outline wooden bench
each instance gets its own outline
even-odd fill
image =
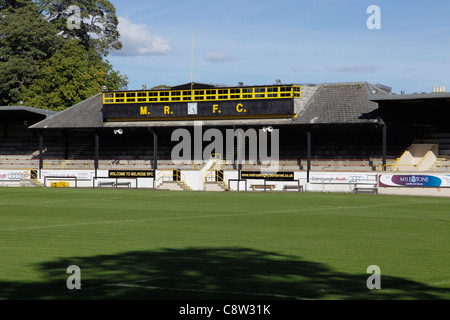
[[[355,188],[353,190],[354,193],[369,193],[375,195],[377,194],[378,190],[377,191],[377,186],[355,186]]]
[[[128,186],[128,188],[131,188],[131,182],[116,182],[118,183],[114,183],[115,188],[116,187],[123,186]]]
[[[98,185],[98,187],[109,186],[113,187],[115,186],[115,182],[99,182]]]
[[[303,190],[303,186],[293,185],[284,185],[283,188],[284,191],[286,191],[290,189],[294,190],[294,189],[298,191],[298,192],[302,192]]]
[[[256,190],[260,190],[260,189],[264,190],[266,187],[266,189],[270,189],[272,191],[275,187],[275,185],[271,185],[265,184],[267,185],[261,184],[263,185],[251,185],[251,187],[254,191]]]

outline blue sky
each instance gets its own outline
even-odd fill
[[[123,50],[111,53],[108,57],[115,69],[129,77],[129,89],[141,89],[143,84],[150,88],[157,85],[175,85],[191,82],[191,42],[194,34],[194,81],[232,85],[242,82],[247,85],[272,84],[278,78],[284,83],[319,83],[365,81],[387,85],[396,93],[431,92],[434,86],[446,86],[450,91],[450,4],[448,0],[413,1],[359,0],[280,0],[276,1],[258,0],[229,0],[225,1],[205,0],[117,0],[113,1],[120,21],[119,26],[124,46]],[[378,5],[381,11],[381,29],[369,30],[366,23],[371,15],[366,9],[371,5]]]

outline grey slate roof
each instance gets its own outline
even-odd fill
[[[47,117],[45,118],[48,118],[58,113],[57,111],[42,109],[25,106],[0,106],[0,111],[24,111],[28,112],[43,115]]]
[[[102,110],[103,105],[102,92],[69,108],[59,113],[48,119],[46,119],[30,127],[30,129],[40,129],[47,128],[51,129],[64,128],[70,129],[81,128],[97,128],[102,127],[103,123]]]
[[[374,102],[370,101],[369,98],[376,94],[381,95],[389,94],[381,89],[365,82],[359,82],[355,83],[341,83],[323,84],[310,99],[302,111],[300,111],[295,122],[300,124],[349,124],[372,123],[376,122],[378,105]]]
[[[437,100],[450,101],[450,93],[446,92],[436,92],[432,93],[410,94],[393,95],[385,96],[374,96],[369,99],[372,101],[380,102],[387,101],[407,101],[426,100],[435,99]]]

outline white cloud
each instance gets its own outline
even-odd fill
[[[310,67],[293,67],[290,69],[296,72],[309,73],[315,73],[322,72],[323,70],[322,68],[316,67],[318,68]]]
[[[147,26],[143,24],[134,24],[129,20],[123,17],[119,17],[119,22],[118,29],[121,36],[120,41],[122,42],[123,46],[122,50],[113,52],[114,55],[131,56],[137,56],[160,55],[168,54],[172,52],[173,48],[167,39],[166,39],[161,36],[153,34],[149,31]]]
[[[206,51],[203,56],[206,60],[214,62],[226,62],[234,60],[232,56],[229,54],[223,52],[213,51]]]
[[[371,74],[376,72],[382,69],[381,67],[372,65],[346,65],[338,68],[334,67],[323,67],[325,68],[317,67],[293,67],[290,69],[296,72],[309,73],[334,72],[340,73],[357,74]]]
[[[343,73],[360,74],[374,73],[380,70],[382,68],[378,66],[374,66],[354,65],[349,65],[339,68],[335,69],[334,71]]]

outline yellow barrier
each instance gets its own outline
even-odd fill
[[[228,185],[225,177],[222,170],[208,170],[205,178],[205,182],[216,182],[223,185],[226,191],[227,189],[228,191]],[[223,174],[219,174],[220,171]]]
[[[70,184],[69,182],[52,182],[51,185],[51,187],[60,188],[67,188],[71,185]]]
[[[114,92],[107,92],[103,93],[103,104],[128,103],[152,103],[192,101],[215,101],[228,100],[263,99],[297,98],[301,98],[301,87],[294,85],[282,85],[278,86],[237,87],[229,88],[196,89],[194,90],[153,90],[130,91]]]

